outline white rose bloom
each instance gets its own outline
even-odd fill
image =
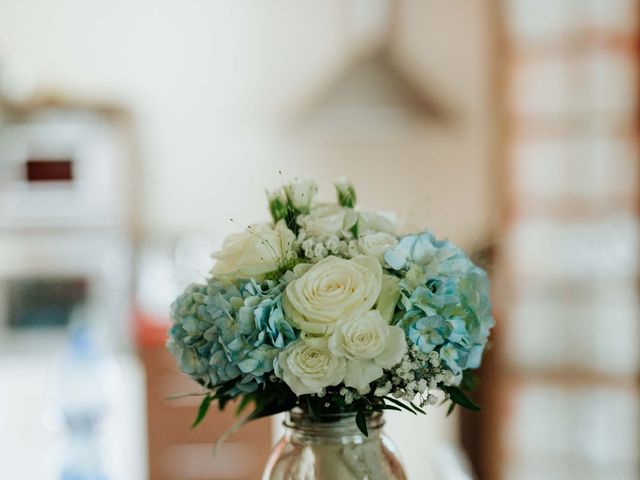
[[[287,286],[283,303],[286,315],[292,319],[303,332],[315,335],[323,335],[331,333],[335,324],[338,320],[363,314],[371,309],[380,295],[382,279],[382,267],[376,258],[365,256],[360,256],[350,260],[329,256],[315,264],[302,275]]]
[[[344,382],[346,386],[361,390],[367,387],[370,383],[383,375],[383,369],[392,367],[400,362],[407,350],[407,345],[404,332],[400,327],[388,325],[378,310],[372,310],[363,314],[339,322],[329,340],[329,348],[332,353],[347,360]]]
[[[385,232],[393,234],[395,231],[395,221],[392,217],[392,214],[385,214],[374,212],[359,212],[358,217],[358,227],[360,232],[377,231]]]
[[[310,209],[309,215],[300,215],[298,218],[298,223],[305,231],[307,235],[314,237],[319,240],[323,240],[333,236],[338,236],[343,235],[351,229],[356,223],[358,219],[358,214],[352,209],[341,206],[337,204],[320,204]]]
[[[275,227],[265,224],[261,224],[249,227],[245,232],[229,235],[224,241],[222,249],[213,255],[217,260],[211,272],[215,276],[224,276],[234,278],[253,278],[260,280],[264,274],[277,269],[281,263],[293,255],[292,246],[296,235],[286,227],[284,221],[280,221]]]
[[[297,209],[303,211],[307,211],[311,205],[317,193],[318,187],[315,181],[304,179],[299,180],[295,180],[284,186],[284,190],[291,204]]]
[[[275,364],[274,373],[286,383],[296,395],[319,393],[324,387],[337,385],[344,380],[346,359],[334,355],[328,350],[326,339],[317,338],[310,342],[300,339],[287,346],[279,355]]]
[[[376,257],[382,265],[384,262],[384,253],[398,243],[397,238],[393,235],[389,233],[379,231],[377,232],[370,231],[359,235],[358,244],[360,250],[363,254]]]

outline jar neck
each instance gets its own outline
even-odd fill
[[[364,435],[357,426],[354,413],[332,414],[323,414],[314,419],[300,409],[294,409],[286,414],[284,424],[287,434],[293,443],[362,443],[380,439],[381,430],[385,422],[382,413],[376,412],[367,418],[368,436]]]

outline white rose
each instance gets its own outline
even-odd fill
[[[397,238],[392,234],[380,231],[376,232],[369,231],[360,235],[358,241],[358,245],[360,250],[363,254],[376,257],[381,263],[384,263],[384,253],[389,249],[393,247],[397,244]]]
[[[374,257],[360,256],[350,260],[330,256],[315,264],[302,275],[287,286],[283,302],[285,312],[303,332],[316,335],[330,334],[338,320],[365,313],[371,309],[380,295],[382,279],[382,267]]]
[[[321,204],[310,209],[309,215],[300,215],[297,220],[299,225],[304,229],[307,235],[314,237],[319,240],[322,240],[335,235],[339,236],[343,236],[357,223],[357,214],[354,210],[335,204]]]
[[[392,214],[385,214],[374,212],[359,212],[358,217],[358,227],[360,232],[377,231],[386,232],[391,234],[395,232],[395,222],[392,218]]]
[[[286,193],[287,197],[293,206],[295,208],[302,211],[308,211],[318,190],[318,185],[312,180],[302,179],[300,180],[295,180],[284,186],[284,190]]]
[[[222,249],[213,255],[217,260],[211,272],[215,276],[225,276],[233,278],[253,278],[260,280],[264,274],[277,269],[282,263],[293,255],[292,246],[296,235],[281,221],[274,228],[267,224],[261,224],[249,227],[245,232],[229,235],[224,241]]]
[[[388,325],[378,310],[372,310],[362,315],[358,315],[338,323],[332,335],[329,339],[329,349],[335,356],[347,358],[345,377],[344,381],[346,386],[361,390],[365,388],[373,381],[381,377],[385,368],[390,368],[399,363],[407,350],[407,345],[404,332],[400,327]]]
[[[337,385],[344,380],[346,359],[334,355],[328,350],[326,339],[317,338],[310,342],[300,339],[290,344],[279,354],[274,367],[274,373],[286,383],[296,395],[319,393],[324,387]]]

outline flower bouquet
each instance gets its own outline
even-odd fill
[[[194,425],[202,421],[211,403],[216,401],[221,409],[232,399],[239,398],[238,409],[253,406],[244,421],[298,408],[314,419],[333,414],[352,414],[358,428],[367,436],[367,419],[379,411],[403,409],[413,413],[424,413],[424,408],[437,403],[439,399],[473,409],[479,408],[464,394],[472,382],[467,371],[479,367],[493,321],[486,273],[449,241],[436,239],[431,232],[398,236],[393,221],[384,214],[355,210],[356,196],[353,186],[344,180],[336,183],[337,203],[315,203],[317,184],[309,180],[292,182],[267,196],[273,222],[250,226],[243,232],[227,236],[209,276],[203,283],[189,285],[172,305],[168,346],[180,369],[203,386],[203,399]]]

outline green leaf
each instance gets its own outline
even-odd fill
[[[416,405],[412,402],[410,402],[411,407],[414,409],[419,413],[426,415],[426,412],[422,409]]]
[[[236,416],[239,416],[246,408],[252,400],[252,397],[249,395],[245,395],[239,402],[236,408],[235,412]]]
[[[451,414],[454,410],[456,405],[456,403],[452,401],[453,402],[451,402],[446,414],[447,417],[451,415]]]
[[[248,421],[290,410],[296,406],[297,399],[289,389],[280,385],[271,385],[254,397],[256,405],[255,410],[247,417]]]
[[[373,410],[378,411],[388,410],[399,411],[404,411],[400,408],[392,405],[380,404],[379,404],[371,407]]]
[[[199,424],[200,424],[205,417],[208,411],[210,405],[213,398],[212,396],[206,396],[202,401],[199,408],[196,418],[192,424],[191,428],[195,428]]]
[[[358,410],[355,420],[358,428],[366,437],[368,437],[368,433],[367,422],[364,410]]]
[[[220,411],[224,410],[225,407],[228,402],[234,398],[226,395],[223,396],[220,396],[218,399],[218,406]]]
[[[412,414],[417,415],[417,413],[410,407],[406,404],[395,398],[389,396],[385,396],[384,399],[394,404],[403,409],[412,413]]]
[[[445,387],[444,389],[449,395],[452,402],[470,410],[477,411],[481,410],[481,407],[475,403],[458,387],[452,387]]]
[[[466,371],[468,372],[464,372],[460,387],[463,391],[472,392],[476,390],[478,386],[479,382],[479,377],[472,372]]]

